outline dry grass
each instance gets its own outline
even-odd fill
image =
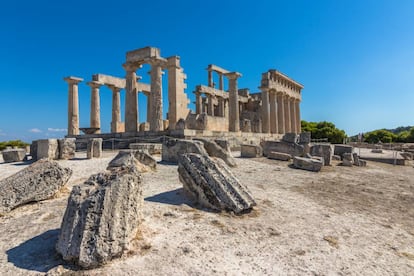
[[[330,236],[325,236],[323,239],[328,242],[330,246],[337,248],[339,248],[338,239],[336,237]]]

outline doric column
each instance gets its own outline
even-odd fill
[[[149,120],[150,126],[150,131],[163,131],[163,118],[162,95],[162,61],[158,59],[153,59],[149,62],[151,66],[150,74],[151,80],[151,90],[150,94],[151,100],[151,116]]]
[[[107,86],[110,88],[112,92],[112,114],[111,129],[111,133],[116,133],[119,131],[119,127],[121,123],[120,103],[120,92],[121,88],[110,85],[111,86]]]
[[[295,103],[296,109],[295,107],[296,115],[296,121],[297,127],[296,125],[297,133],[301,133],[301,126],[300,109],[300,100],[298,99],[296,99]]]
[[[138,117],[138,108],[137,81],[136,70],[141,66],[133,64],[124,64],[123,66],[126,71],[126,85],[125,90],[126,88],[125,101],[125,132],[137,132],[137,126],[139,118]]]
[[[262,92],[261,90],[262,105],[261,108],[262,128],[262,132],[265,133],[269,133],[271,129],[270,128],[270,117],[269,98],[269,92],[267,88],[261,88]]]
[[[297,126],[296,117],[296,111],[295,98],[291,97],[289,102],[290,106],[291,116],[291,132],[297,133],[296,126]]]
[[[291,125],[290,120],[291,122],[290,113],[291,115],[290,110],[289,97],[290,96],[286,95],[284,97],[284,102],[285,120],[285,133],[290,133],[291,131]]]
[[[202,112],[202,107],[203,103],[202,102],[202,98],[201,93],[195,93],[196,97],[196,114],[201,114]]]
[[[208,101],[207,104],[208,104],[207,107],[207,114],[211,116],[212,116],[216,115],[214,113],[214,101],[213,103],[214,96],[213,96],[209,94],[207,94]]]
[[[242,74],[236,72],[232,72],[226,74],[229,80],[229,131],[235,132],[239,132],[240,130],[239,115],[238,94],[238,89],[237,80],[241,75]]]
[[[90,126],[91,128],[95,128],[99,129],[94,133],[100,133],[100,105],[99,88],[104,84],[96,81],[92,81],[87,83],[91,88],[91,99],[90,120]]]
[[[208,86],[210,87],[214,87],[213,83],[213,79],[212,72],[210,69],[206,69],[208,70]]]
[[[224,85],[223,74],[221,73],[219,73],[219,90],[224,90]]]
[[[65,77],[64,79],[68,84],[68,135],[79,135],[79,112],[78,91],[78,83],[82,81],[84,79],[70,76],[69,77]]]
[[[277,102],[276,91],[271,91],[269,94],[270,113],[270,132],[276,134],[274,133],[278,133],[278,129],[277,112]]]
[[[284,97],[282,92],[278,92],[277,95],[277,110],[278,128],[278,133],[281,134],[285,133],[285,122],[284,104]]]
[[[218,116],[223,117],[225,116],[225,102],[224,98],[220,97],[218,97]]]

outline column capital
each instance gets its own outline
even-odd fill
[[[103,85],[104,85],[103,83],[96,81],[89,81],[91,82],[87,82],[87,85],[91,87],[92,88],[98,88]]]
[[[72,76],[67,76],[69,77],[64,77],[63,79],[70,84],[78,84],[78,83],[83,81],[84,79]]]
[[[166,67],[167,65],[167,60],[163,58],[152,58],[148,59],[148,64],[150,64],[152,66],[157,66]]]
[[[126,62],[128,63],[124,63],[122,66],[124,69],[125,70],[129,72],[133,71],[134,72],[138,69],[142,67],[142,64],[138,63]]]
[[[231,73],[226,73],[224,74],[227,78],[232,79],[236,79],[242,76],[243,75],[237,72],[229,72]]]
[[[120,92],[123,88],[115,86],[116,85],[107,85],[108,88],[112,90],[112,92],[116,93]]]

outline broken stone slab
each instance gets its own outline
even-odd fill
[[[400,152],[400,155],[406,160],[413,160],[413,154],[409,152]]]
[[[107,167],[107,170],[111,170],[120,168],[129,167],[136,167],[138,171],[142,173],[150,171],[153,168],[151,168],[145,164],[144,164],[137,159],[135,155],[135,151],[120,151],[109,163]]]
[[[377,149],[372,149],[371,152],[374,153],[379,153],[379,154],[383,153],[383,150],[379,148]]]
[[[102,143],[103,139],[101,138],[92,138],[88,140],[87,147],[87,159],[98,158],[100,158],[102,155]]]
[[[155,154],[161,154],[162,148],[162,144],[160,143],[131,143],[130,145],[129,143],[129,148],[134,150],[145,151],[152,155]]]
[[[362,167],[366,167],[367,165],[367,161],[365,160],[359,159],[358,164],[358,166]]]
[[[289,154],[293,156],[304,156],[306,152],[304,147],[306,146],[293,143],[289,143],[282,141],[263,141],[261,144],[263,148],[263,154],[264,156],[268,156],[269,152],[273,151],[278,152]]]
[[[299,134],[299,139],[298,143],[301,144],[309,144],[311,141],[311,132],[303,132]]]
[[[341,156],[337,155],[332,155],[332,160],[340,161],[341,160]]]
[[[323,157],[319,156],[312,156],[311,159],[320,161],[321,163],[322,161],[322,166],[325,166],[325,163],[323,162],[325,162]]]
[[[285,133],[283,137],[282,136],[282,141],[289,143],[297,143],[298,139],[298,135],[295,133]]]
[[[141,163],[147,166],[153,170],[156,170],[157,162],[150,154],[145,151],[141,151],[137,150],[139,151],[133,151],[134,155],[135,158]]]
[[[187,153],[195,153],[203,155],[209,155],[206,151],[202,142],[200,141],[189,140],[173,139],[166,139],[163,144],[162,149],[162,160],[167,162],[178,163],[178,159],[180,155]]]
[[[241,157],[247,158],[251,158],[262,157],[263,155],[263,151],[261,146],[257,145],[246,144],[242,144],[241,147]]]
[[[33,162],[34,161],[38,160],[37,155],[37,141],[35,140],[34,142],[33,140],[30,146],[30,154],[32,158]]]
[[[134,166],[120,168],[106,172],[93,175],[83,184],[74,186],[69,197],[65,213],[62,221],[60,233],[56,246],[57,252],[67,261],[73,261],[84,268],[93,268],[104,264],[113,259],[121,256],[125,251],[129,249],[140,225],[142,217],[142,208],[143,200],[141,175]]]
[[[231,211],[237,214],[245,213],[251,211],[256,204],[247,187],[240,183],[238,179],[233,174],[223,160],[219,159],[214,159],[206,155],[194,154],[185,154],[180,156],[178,168],[179,178],[183,185],[184,190],[199,203],[203,206],[218,211]]]
[[[299,157],[295,156],[293,159],[293,165],[294,167],[299,169],[306,170],[314,172],[318,172],[322,169],[323,163],[321,160],[316,160],[318,159]]]
[[[72,174],[72,170],[68,168],[62,168],[57,162],[45,159],[36,162],[16,173],[0,181],[0,213],[8,212],[17,207],[26,203],[35,202],[47,199],[56,194],[68,181]]]
[[[222,148],[226,151],[231,152],[230,145],[229,141],[226,139],[215,139],[214,141]]]
[[[344,166],[348,166],[352,167],[354,163],[353,154],[354,153],[345,152],[344,154],[343,152],[342,161],[342,165]]]
[[[343,158],[343,154],[346,153],[352,153],[353,151],[353,146],[346,145],[342,144],[335,144],[334,147],[334,155],[338,155],[342,157],[340,158]]]
[[[57,139],[40,139],[42,140],[37,140],[37,160],[45,158],[53,160],[59,159],[59,150],[58,143]]]
[[[284,161],[288,161],[292,159],[292,156],[289,154],[277,152],[271,151],[270,153],[269,151],[267,158],[272,159]]]
[[[238,165],[237,164],[230,152],[225,150],[221,147],[214,141],[212,141],[205,139],[199,138],[193,139],[199,141],[200,141],[204,144],[204,149],[207,151],[208,155],[212,157],[216,157],[222,159],[228,166],[232,167],[236,167]]]
[[[76,138],[65,138],[61,139],[58,139],[59,151],[59,159],[72,159],[75,157],[76,147]]]
[[[3,161],[6,163],[16,162],[20,162],[24,160],[26,156],[26,150],[21,148],[17,149],[6,149],[2,151],[2,153]]]
[[[324,161],[324,165],[327,166],[331,165],[331,162],[334,150],[333,145],[329,144],[315,144],[310,147],[310,153],[312,156],[316,156],[323,157]]]

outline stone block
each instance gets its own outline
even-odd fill
[[[222,159],[213,159],[206,155],[192,154],[185,154],[180,156],[178,168],[179,178],[183,185],[184,190],[194,199],[203,206],[215,210],[220,211],[224,210],[233,212],[237,215],[251,211],[256,204],[246,186],[242,185],[236,177],[232,173]]]
[[[93,268],[104,264],[115,258],[120,257],[131,248],[132,242],[141,224],[143,199],[142,188],[142,177],[136,168],[132,166],[93,175],[82,185],[74,186],[69,197],[56,247],[57,252],[62,255],[64,260],[74,262],[84,268]]]
[[[141,173],[147,172],[151,170],[153,168],[151,168],[142,162],[139,161],[135,156],[135,151],[129,150],[131,151],[119,151],[117,155],[110,161],[107,167],[107,170],[110,170],[122,168],[134,166]]]
[[[331,165],[331,162],[334,151],[333,145],[329,144],[314,144],[316,145],[312,145],[310,149],[310,153],[312,156],[316,156],[323,157],[324,159],[324,165],[328,166]]]
[[[59,150],[58,143],[57,139],[44,139],[40,140],[37,140],[37,159],[40,159],[45,158],[54,160],[59,159]]]
[[[332,160],[340,161],[341,160],[341,156],[337,155],[332,155]]]
[[[162,148],[162,144],[158,143],[131,143],[130,145],[129,143],[129,148],[135,150],[141,151],[145,151],[149,153],[151,155],[157,154],[161,154]]]
[[[400,152],[401,157],[402,157],[406,160],[413,160],[413,153],[407,152]]]
[[[2,153],[3,159],[5,163],[18,162],[20,162],[24,160],[26,155],[26,150],[24,149],[6,149],[2,151]]]
[[[305,153],[305,149],[304,145],[300,145],[295,143],[289,143],[282,141],[263,141],[261,144],[263,148],[263,152],[264,156],[268,156],[268,153],[272,151],[284,153],[289,154],[293,156],[304,156],[306,152]]]
[[[358,166],[362,167],[366,167],[367,165],[367,161],[365,160],[359,159],[359,161]]]
[[[277,152],[272,151],[270,152],[269,152],[267,157],[270,159],[272,159],[284,161],[288,161],[292,159],[292,156],[289,154]]]
[[[92,138],[88,140],[87,147],[87,158],[89,159],[96,158],[100,158],[102,155],[102,143],[103,139],[101,138]]]
[[[197,138],[193,140],[201,141],[204,145],[204,149],[207,151],[208,155],[212,157],[216,157],[222,159],[228,166],[232,167],[236,167],[237,165],[235,160],[232,156],[230,152],[225,150],[218,145],[215,141],[211,141],[206,139]]]
[[[297,143],[298,139],[298,135],[295,133],[287,133],[282,137],[282,141],[289,143]]]
[[[293,159],[293,164],[295,168],[311,171],[315,172],[319,172],[321,169],[323,165],[323,162],[319,160],[315,159],[300,157],[295,156]]]
[[[379,153],[379,154],[383,153],[383,150],[379,148],[378,149],[376,148],[377,149],[372,149],[371,152],[374,153]]]
[[[180,155],[187,153],[195,153],[203,155],[209,155],[206,151],[202,142],[198,141],[189,140],[173,139],[166,139],[162,146],[162,160],[167,162],[178,163],[178,159]]]
[[[32,141],[32,142],[30,146],[30,154],[32,158],[33,161],[36,161],[38,159],[37,156],[37,141],[36,140]]]
[[[311,142],[311,132],[303,132],[299,134],[299,144],[307,144]]]
[[[352,153],[353,151],[353,147],[348,145],[340,144],[335,144],[334,147],[334,155],[338,155],[342,158],[344,153]]]
[[[226,139],[215,139],[214,141],[222,148],[226,151],[230,152],[231,151],[230,146],[230,142]]]
[[[150,124],[148,122],[144,122],[140,124],[139,127],[139,131],[149,131],[150,129]]]
[[[344,152],[346,153],[343,153],[342,158],[342,165],[345,166],[353,166],[354,163],[353,154],[348,152]]]
[[[177,122],[175,128],[175,130],[184,130],[186,127],[186,123],[184,119],[182,118],[180,118]]]
[[[246,144],[242,144],[241,147],[241,157],[247,158],[251,158],[262,157],[263,155],[263,151],[261,146],[257,145]]]
[[[56,194],[68,181],[72,174],[72,170],[68,168],[62,168],[57,162],[44,159],[36,162],[16,173],[0,181],[0,213],[8,212],[17,207],[31,202],[35,202],[47,199]]]
[[[76,147],[76,138],[65,138],[61,139],[58,139],[59,151],[59,159],[71,159],[75,157]]]

